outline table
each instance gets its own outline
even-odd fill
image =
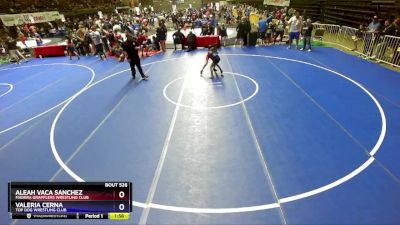
[[[41,57],[40,56],[44,57],[49,56],[65,56],[65,53],[66,45],[50,45],[46,46],[42,46],[34,47],[34,56],[37,58]]]
[[[199,47],[209,47],[211,45],[217,45],[219,48],[220,44],[220,40],[218,35],[211,35],[209,36],[196,36],[196,46]],[[183,42],[184,45],[187,45],[187,38],[185,38]]]
[[[219,48],[220,44],[220,41],[219,36],[215,35],[210,35],[212,36],[202,36],[196,37],[196,46],[199,47],[207,47],[211,45],[217,45]]]

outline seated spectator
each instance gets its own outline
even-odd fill
[[[137,37],[137,41],[138,45],[141,47],[142,57],[144,54],[144,49],[146,49],[146,56],[148,56],[147,38],[147,36],[145,32],[145,30],[141,30],[143,31],[139,33]]]
[[[153,35],[151,43],[152,45],[153,50],[155,50],[160,51],[161,49],[159,40],[154,36]]]
[[[196,43],[196,36],[191,30],[187,36],[187,42],[188,48],[188,52],[195,50],[197,48]]]
[[[206,36],[208,34],[208,30],[207,26],[203,25],[201,28],[201,34],[199,35],[203,36]]]
[[[122,48],[120,43],[118,42],[117,41],[112,49],[112,52],[113,54],[119,62],[124,62],[125,58],[126,58],[123,52],[123,48]]]
[[[210,21],[207,25],[206,30],[207,28],[207,35],[214,35],[215,31],[214,25],[213,27]]]
[[[22,59],[26,62],[28,62],[28,60],[18,51],[17,42],[15,39],[9,36],[7,38],[7,45],[8,51],[10,55],[10,58],[16,60],[16,63],[19,64],[21,59]]]
[[[182,33],[179,28],[173,35],[172,38],[173,36],[174,46],[176,51],[176,46],[180,44],[182,46],[182,50],[185,49],[183,42],[185,37],[183,33]]]

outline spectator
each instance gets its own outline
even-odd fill
[[[182,50],[185,49],[183,42],[185,37],[183,33],[179,30],[181,29],[179,27],[178,30],[174,33],[172,37],[173,37],[174,46],[175,50],[177,49],[176,46],[180,44],[182,46]]]
[[[235,41],[235,45],[241,40],[243,41],[243,45],[241,46],[247,46],[247,38],[249,33],[251,29],[251,27],[248,21],[245,20],[247,19],[243,17],[241,22],[238,25],[236,29],[237,33],[237,37]]]
[[[385,36],[387,35],[394,36],[396,31],[395,25],[394,21],[392,24],[390,20],[386,20],[384,24],[383,30],[382,30],[379,42],[381,43],[377,44],[377,48],[375,53],[372,57],[372,59],[374,59],[378,56],[376,55],[380,56],[377,58],[380,58],[384,56],[386,52],[386,49],[388,44],[385,40]]]
[[[116,42],[113,48],[112,49],[112,54],[117,58],[119,62],[124,62],[124,61],[126,57],[123,51],[123,49],[120,44],[119,42]]]
[[[197,48],[196,45],[196,35],[191,31],[190,31],[187,37],[188,51],[189,52],[195,50]]]
[[[24,33],[19,30],[18,34],[18,38],[25,47],[26,48],[28,48],[27,44],[26,46],[26,41],[27,39]]]
[[[313,51],[312,50],[311,43],[311,38],[313,29],[313,25],[310,18],[308,18],[304,26],[303,27],[302,31],[303,39],[303,48],[299,49],[302,50],[306,50],[307,45],[309,46],[308,51],[309,52]]]
[[[22,59],[26,62],[28,62],[28,60],[18,51],[17,42],[15,39],[9,36],[7,38],[7,45],[9,54],[11,59],[15,59],[17,64],[19,64],[21,59]]]
[[[89,32],[89,35],[91,39],[95,49],[95,55],[99,55],[100,59],[102,60],[106,60],[107,57],[104,52],[104,49],[101,36],[99,31],[97,31],[97,29],[96,25],[93,25],[91,28],[91,32]]]
[[[276,31],[274,39],[274,44],[275,44],[278,37],[280,38],[280,42],[284,41],[283,40],[285,27],[285,21],[283,17],[282,19],[277,22],[276,27]]]
[[[378,19],[378,16],[374,16],[371,23],[369,24],[368,28],[368,32],[376,33],[376,34],[380,33],[380,32],[382,28],[382,26]]]
[[[291,46],[294,38],[296,41],[296,49],[298,49],[299,40],[300,34],[300,32],[302,28],[302,19],[298,11],[295,11],[295,15],[289,19],[288,23],[290,27],[288,49],[291,49]]]
[[[166,28],[164,20],[161,20],[159,24],[159,26],[156,31],[156,35],[159,41],[160,41],[160,45],[163,52],[166,52],[166,44],[167,32],[167,28]]]
[[[139,31],[137,35],[136,34],[137,40],[138,47],[139,45],[141,50],[141,55],[144,56],[144,51],[146,48],[146,56],[148,56],[147,41],[147,37],[146,32],[143,28],[140,33]]]
[[[73,37],[71,33],[70,35],[66,37],[67,41],[67,54],[70,58],[70,60],[72,60],[72,56],[75,55],[76,55],[79,61],[80,57],[78,52],[73,41]]]
[[[76,32],[76,36],[79,42],[78,50],[80,50],[80,54],[83,55],[88,55],[90,53],[88,44],[86,40],[86,38],[88,31],[81,23],[79,26],[79,28]]]
[[[224,24],[223,23],[221,27],[218,27],[218,34],[221,38],[221,42],[223,46],[226,46],[226,40],[228,35],[227,34],[227,30]]]
[[[212,26],[211,22],[208,22],[207,26],[206,27],[206,35],[214,35],[215,31],[215,29],[213,25]]]
[[[33,26],[32,25],[31,30],[32,32],[36,42],[37,46],[41,46],[43,45],[43,41],[40,34],[37,32],[37,28]]]
[[[395,44],[394,42],[393,47],[394,53],[392,58],[391,63],[395,65],[400,65],[400,50],[399,52],[400,46],[400,41],[395,41]],[[400,16],[398,16],[395,20],[394,24],[395,28],[395,36],[400,36]]]
[[[152,39],[151,43],[153,47],[154,50],[160,51],[161,49],[159,40],[154,36],[152,36]]]
[[[259,19],[258,26],[259,37],[262,41],[262,45],[263,44],[267,43],[265,41],[266,38],[265,37],[268,25],[272,20],[273,17],[271,16],[269,17],[265,19],[264,20],[261,16]]]
[[[382,29],[382,26],[378,19],[378,16],[374,16],[372,19],[372,22],[368,25],[368,29],[365,35],[365,41],[363,53],[368,57],[371,56],[374,50],[375,41],[379,39],[379,35]]]
[[[266,44],[271,44],[272,42],[272,37],[275,31],[275,28],[273,24],[271,23],[269,23],[268,26],[266,33]]]

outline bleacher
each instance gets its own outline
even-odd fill
[[[112,11],[117,6],[119,6],[119,1],[101,0],[76,0],[72,1],[68,0],[54,0],[50,1],[28,0],[16,0],[12,1],[4,0],[0,0],[0,14],[26,13],[38,12],[49,11],[53,11],[55,10],[67,15],[79,14],[80,11],[85,11],[92,10],[94,13],[100,10],[107,11]]]
[[[306,10],[307,16],[311,17],[316,21],[321,21],[322,23],[326,23],[356,27],[357,27],[361,24],[367,24],[371,22],[371,17],[376,14],[382,18],[392,18],[395,16],[400,14],[400,1],[394,0],[291,0],[291,7],[302,11]]]

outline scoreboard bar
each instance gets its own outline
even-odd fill
[[[100,219],[121,220],[128,220],[131,214],[127,213],[71,213],[49,214],[42,214],[20,213],[14,213],[10,215],[12,219],[88,219],[93,220]]]
[[[66,218],[83,219],[108,219],[110,212],[121,213],[128,213],[132,211],[132,182],[10,182],[8,185],[9,191],[8,200],[8,209],[13,217],[21,217],[28,219],[27,217],[43,217],[43,219]]]

